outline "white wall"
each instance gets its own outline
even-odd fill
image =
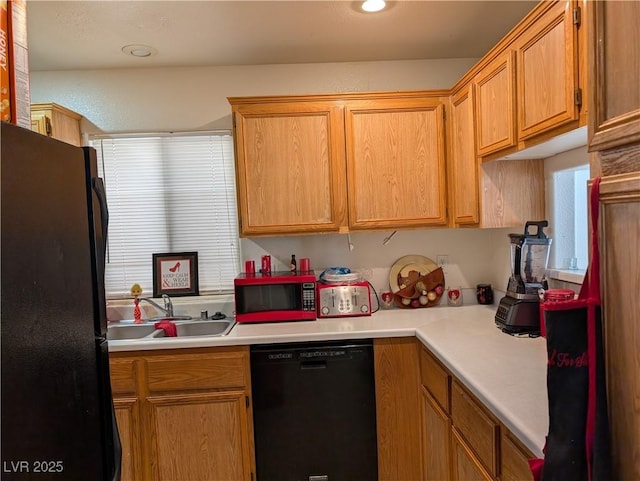
[[[231,128],[230,107],[226,98],[232,96],[329,93],[337,92],[448,89],[475,63],[475,59],[378,62],[167,69],[140,69],[89,71],[31,72],[31,96],[33,102],[56,102],[84,116],[83,129],[84,134],[146,131],[169,131]],[[240,242],[244,258],[259,260],[262,253],[269,253],[285,267],[293,253],[299,258],[309,257],[315,270],[333,266],[345,266],[365,270],[376,289],[387,289],[389,269],[397,259],[407,254],[420,254],[434,259],[439,253],[448,255],[449,264],[445,274],[447,285],[475,288],[476,283],[491,283],[497,289],[504,290],[510,273],[508,229],[427,229],[399,232],[386,247],[381,242],[390,232],[352,234],[354,250],[349,252],[346,236],[337,235],[244,239]]]
[[[56,102],[84,116],[83,131],[87,133],[147,131],[175,131],[231,128],[231,110],[226,97],[241,96],[303,94],[432,89],[449,89],[478,59],[446,59],[440,60],[342,63],[221,67],[137,69],[31,72],[31,102]]]

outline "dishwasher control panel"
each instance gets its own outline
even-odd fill
[[[366,316],[371,315],[371,306],[370,289],[367,282],[353,283],[355,284],[343,285],[325,284],[317,283],[317,317],[321,318],[332,317],[361,316]]]

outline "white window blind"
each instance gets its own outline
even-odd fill
[[[201,134],[175,134],[164,136],[129,136],[91,139],[91,144],[97,151],[99,170],[105,184],[109,214],[107,261],[105,276],[105,290],[108,298],[128,297],[133,283],[140,283],[145,295],[152,296],[152,253],[198,252],[198,265],[199,289],[201,294],[230,291],[233,287],[233,280],[239,271],[239,246],[232,136],[226,132]]]

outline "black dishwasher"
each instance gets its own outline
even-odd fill
[[[377,452],[373,344],[371,340],[263,345],[251,347],[251,369],[257,481],[377,481]]]

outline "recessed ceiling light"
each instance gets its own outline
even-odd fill
[[[377,12],[385,8],[386,4],[384,0],[365,0],[362,5],[362,9],[367,12]]]
[[[151,46],[143,45],[128,45],[122,48],[122,52],[126,54],[126,55],[130,55],[136,57],[143,58],[153,56],[157,54],[157,50]]]

